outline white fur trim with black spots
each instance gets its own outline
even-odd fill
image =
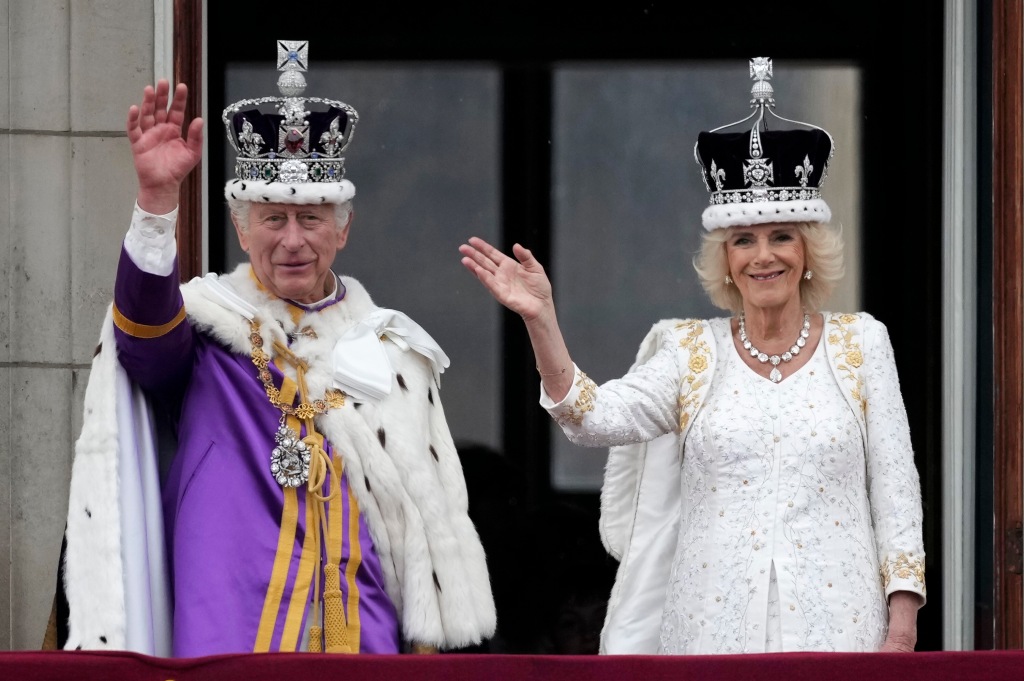
[[[224,194],[226,199],[246,201],[257,203],[312,204],[340,204],[351,200],[355,195],[355,187],[348,179],[337,182],[311,182],[290,184],[279,182],[253,181],[236,179],[226,182]]]

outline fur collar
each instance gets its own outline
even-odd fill
[[[181,288],[188,317],[196,330],[208,335],[233,352],[248,355],[251,351],[250,324],[248,319],[226,306],[208,286],[206,278],[195,278]],[[287,336],[294,334],[299,328],[292,316],[293,305],[273,295],[258,285],[251,273],[250,265],[242,264],[229,274],[221,276],[208,275],[227,287],[256,310],[255,319],[260,322],[266,350],[273,358],[273,340],[287,345]],[[311,329],[314,333],[297,338],[293,344],[293,351],[303,356],[307,340],[317,340],[314,346],[328,345],[332,348],[343,333],[378,308],[372,301],[366,289],[354,278],[344,276],[339,278],[347,290],[343,300],[315,313],[306,313],[299,319],[302,327]]]

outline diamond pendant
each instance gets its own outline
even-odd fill
[[[277,482],[283,487],[290,488],[298,487],[308,481],[311,452],[307,444],[300,439],[298,434],[286,425],[283,416],[280,425],[275,435],[275,446],[271,453],[271,464],[270,469]]]
[[[782,379],[782,374],[778,367],[773,367],[769,375],[770,380],[774,383],[779,383]]]

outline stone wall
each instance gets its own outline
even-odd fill
[[[126,111],[153,75],[154,4],[137,0],[0,0],[0,54],[6,55],[0,75],[0,471],[0,649],[34,649],[40,645],[51,606],[66,508],[72,445],[80,426],[81,401],[102,317],[112,295],[113,273],[135,193],[135,179],[124,130]]]

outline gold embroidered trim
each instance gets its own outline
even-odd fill
[[[676,331],[684,331],[684,335],[680,342],[680,347],[686,349],[689,354],[688,367],[690,373],[685,376],[681,383],[678,401],[680,430],[684,430],[700,406],[701,402],[699,390],[707,383],[707,377],[701,376],[710,366],[711,349],[705,340],[701,339],[702,325],[699,320],[687,320],[676,325]]]
[[[148,325],[130,321],[114,304],[112,310],[112,319],[115,326],[127,335],[137,338],[146,339],[157,338],[167,334],[182,322],[186,315],[184,306],[178,312],[172,320],[162,325]]]
[[[577,426],[581,425],[584,415],[594,409],[594,399],[596,395],[597,386],[586,374],[581,371],[580,376],[577,380],[576,385],[580,388],[580,392],[574,404],[568,407],[567,412],[562,415],[560,420],[571,423]]]
[[[893,578],[906,580],[911,579],[923,587],[925,578],[925,563],[923,559],[919,559],[910,554],[900,553],[895,560],[886,560],[879,568],[883,589],[887,589]]]
[[[837,361],[836,368],[849,383],[853,386],[850,391],[854,401],[860,405],[862,414],[866,415],[867,407],[867,400],[863,393],[863,379],[859,370],[864,361],[861,347],[859,343],[853,341],[854,333],[849,327],[859,320],[859,316],[851,313],[829,317],[828,322],[831,328],[828,333],[827,342],[832,346],[838,346],[838,351],[833,355]]]

